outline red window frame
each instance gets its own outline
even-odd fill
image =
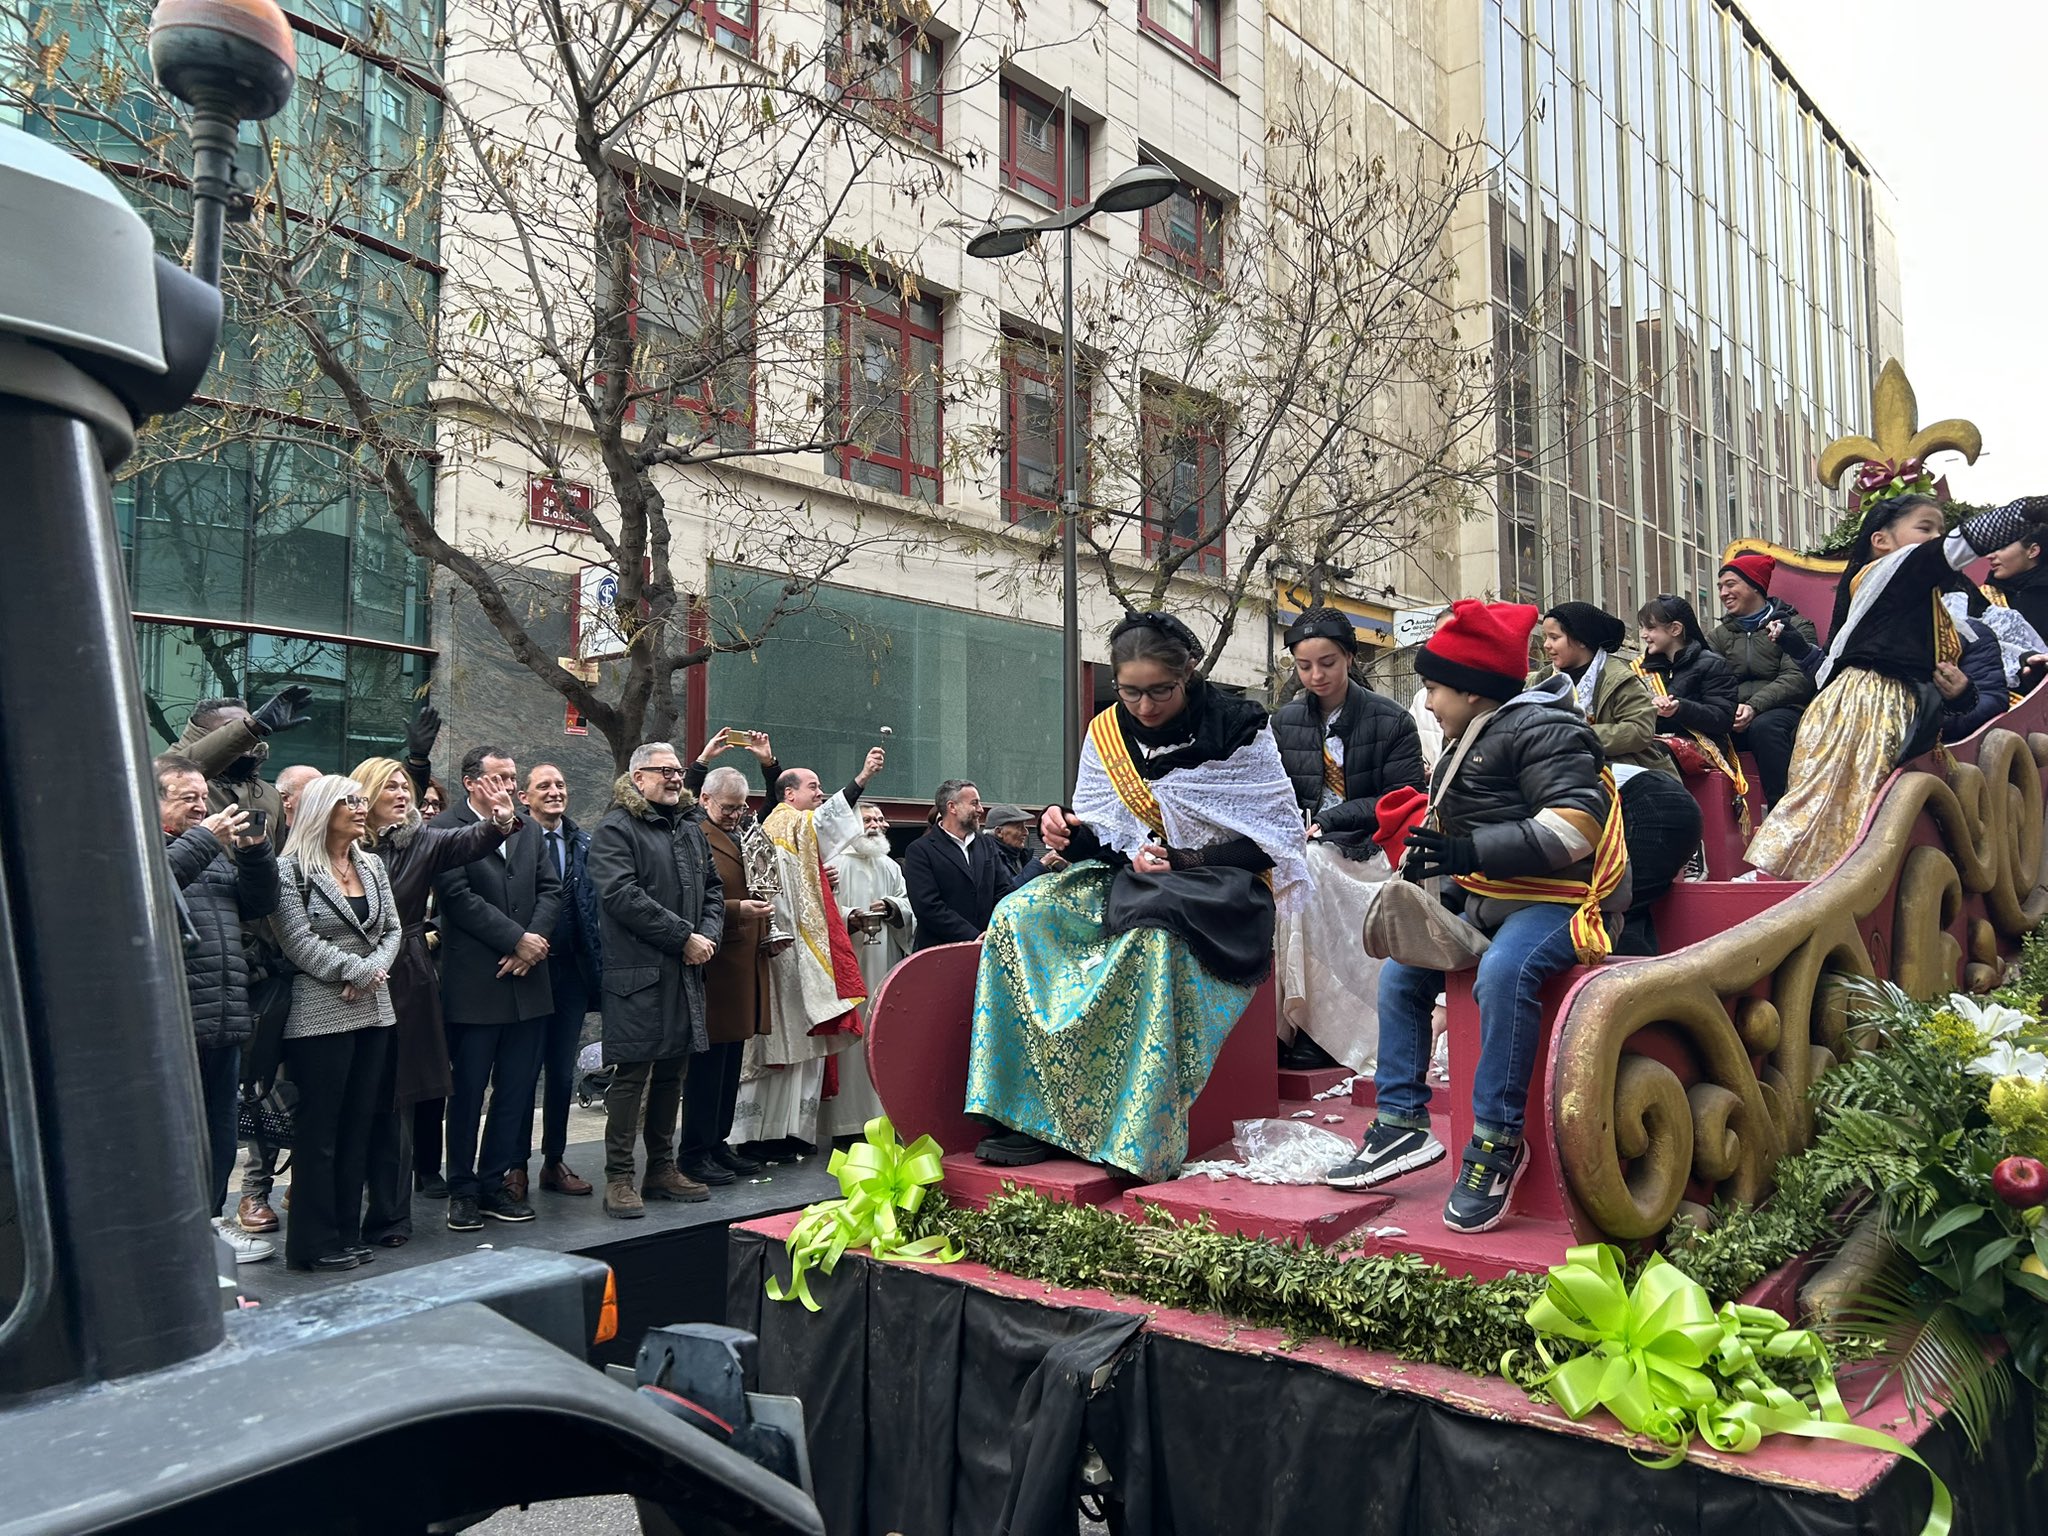
[[[1061,361],[1056,355],[1048,361],[1035,343],[1019,337],[1006,337],[1002,346],[1003,425],[1001,501],[1006,522],[1041,527],[1051,527],[1059,512],[1056,498],[1038,496],[1022,489],[1022,466],[1018,463],[1019,422],[1025,407],[1020,381],[1028,379],[1045,385],[1053,403],[1053,467],[1056,481],[1062,469],[1065,436],[1060,429],[1061,387],[1057,372]],[[1080,439],[1085,443],[1091,407],[1089,385],[1077,378],[1076,403]],[[1085,448],[1076,471],[1079,482],[1085,484],[1087,470]]]
[[[935,300],[911,301],[896,292],[893,312],[857,295],[856,287],[877,288],[860,267],[834,262],[827,270],[827,305],[838,347],[834,418],[837,429],[844,431],[853,398],[853,323],[856,318],[897,334],[899,367],[909,373],[914,341],[931,344],[934,369],[943,369],[943,315],[930,327],[913,317],[911,304]],[[916,426],[912,415],[918,391],[906,381],[898,389],[900,452],[892,454],[850,443],[833,450],[834,472],[842,479],[856,480],[852,465],[857,461],[895,471],[899,479],[897,493],[933,504],[943,503],[944,402],[937,380],[931,380],[933,463],[918,463],[915,453]],[[929,485],[930,496],[920,495],[920,484]]]
[[[1149,561],[1184,550],[1197,551],[1181,570],[1221,578],[1226,570],[1226,535],[1221,525],[1226,487],[1227,460],[1221,434],[1214,427],[1174,422],[1166,414],[1167,398],[1154,392],[1141,404],[1141,425],[1145,448],[1143,531],[1145,556]],[[1198,500],[1205,505],[1214,496],[1219,521],[1213,538],[1203,539],[1178,532],[1179,509],[1163,503],[1160,494],[1161,469],[1167,464],[1172,440],[1194,442]],[[1198,516],[1197,536],[1204,530]]]
[[[1139,0],[1139,29],[1153,35],[1183,54],[1207,72],[1220,75],[1222,0],[1189,0],[1196,17],[1196,37],[1184,38],[1164,22],[1154,18],[1151,13],[1154,0]],[[1214,46],[1214,53],[1205,53],[1201,46],[1202,23],[1205,14],[1209,19]]]
[[[931,149],[943,147],[943,41],[912,21],[889,26],[888,12],[894,8],[887,0],[861,0],[854,6],[842,2],[838,50],[830,62],[829,75],[847,98],[869,102],[898,131]],[[897,70],[899,94],[892,97],[873,92],[848,65],[860,51],[855,39],[856,28],[864,25],[887,32],[893,44],[893,62]],[[921,55],[929,58],[931,67],[931,114],[926,118],[915,109],[921,90],[914,76],[914,61]]]
[[[729,268],[732,250],[744,246],[748,252],[743,271],[748,300],[750,330],[758,294],[758,265],[750,234],[736,217],[692,202],[681,194],[648,182],[635,182],[626,191],[634,243],[632,255],[632,292],[627,308],[628,333],[637,347],[640,329],[641,241],[652,240],[688,254],[698,261],[707,313],[719,304],[718,287],[722,271]],[[755,362],[749,363],[744,406],[725,406],[707,395],[715,380],[707,377],[699,393],[675,396],[671,404],[694,415],[738,428],[746,444],[752,441],[757,386]],[[643,214],[645,204],[659,200],[674,216],[674,224],[657,223]],[[699,217],[710,221],[708,233],[694,228]],[[644,390],[641,380],[632,381],[635,392]],[[748,351],[753,354],[753,340],[750,333]]]
[[[1061,182],[1074,182],[1067,192],[1068,206],[1079,206],[1089,199],[1090,125],[1077,118],[1073,124],[1078,176],[1069,176],[1067,162],[1067,135],[1058,131],[1063,121],[1059,105],[1048,103],[1026,89],[1007,80],[1001,86],[1002,118],[999,161],[1003,184],[1053,210],[1060,206]],[[1050,119],[1056,139],[1054,181],[1048,181],[1022,167],[1017,152],[1017,137],[1026,105]]]
[[[1217,196],[1183,182],[1177,194],[1141,211],[1140,251],[1201,283],[1218,287],[1223,278],[1225,204]],[[1167,212],[1177,197],[1194,202],[1197,222],[1197,240],[1191,254],[1173,241]],[[1208,248],[1213,238],[1213,254]]]
[[[684,23],[721,45],[752,58],[757,55],[759,14],[759,0],[683,0],[679,7],[692,21]]]

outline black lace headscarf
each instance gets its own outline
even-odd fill
[[[1110,633],[1111,670],[1136,661],[1150,661],[1186,679],[1184,709],[1156,726],[1146,727],[1119,701],[1115,708],[1119,726],[1128,741],[1144,748],[1173,747],[1157,755],[1133,752],[1140,773],[1150,780],[1172,770],[1226,758],[1252,741],[1266,722],[1268,712],[1256,702],[1218,690],[1194,672],[1204,653],[1201,643],[1187,624],[1164,612],[1129,613]]]

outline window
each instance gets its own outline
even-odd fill
[[[840,5],[842,18],[839,47],[828,51],[829,74],[847,99],[866,100],[880,112],[889,127],[933,149],[941,144],[939,79],[943,44],[913,20],[904,19],[899,0],[850,0]]]
[[[1222,0],[1140,0],[1140,28],[1166,40],[1212,73],[1220,73],[1220,21]]]
[[[758,0],[688,0],[682,7],[681,26],[711,38],[716,44],[752,57],[756,49]]]
[[[877,287],[860,268],[835,265],[828,271],[828,377],[830,418],[848,442],[828,455],[834,472],[857,483],[931,502],[941,501],[940,451],[942,424],[939,379],[941,360],[941,306],[937,301]]]
[[[1141,412],[1145,446],[1144,551],[1147,558],[1165,558],[1184,550],[1197,551],[1182,570],[1219,577],[1224,573],[1225,464],[1220,406],[1190,391],[1152,390],[1147,392]]]
[[[1003,183],[1050,209],[1059,206],[1066,154],[1061,110],[1005,81],[1002,90],[1001,170]],[[1089,126],[1077,118],[1073,125],[1074,169],[1067,195],[1070,206],[1078,206],[1088,200]]]
[[[1060,426],[1060,357],[1034,342],[1010,336],[1003,342],[1003,379],[1002,502],[1007,521],[1039,529],[1051,527],[1057,512],[1062,445]],[[1077,381],[1077,430],[1084,438],[1090,415],[1089,392],[1084,382]],[[1085,459],[1079,470],[1085,476]]]
[[[672,191],[642,181],[631,189],[629,200],[634,223],[633,293],[627,318],[634,344],[634,389],[669,399],[702,418],[705,429],[724,447],[750,443],[753,401],[755,262],[751,233],[733,217],[687,202]]]
[[[1220,199],[1184,184],[1174,195],[1143,211],[1141,222],[1141,248],[1156,259],[1175,267],[1195,280],[1214,285],[1221,283],[1223,250],[1223,206]]]

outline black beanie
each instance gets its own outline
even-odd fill
[[[1615,652],[1625,642],[1627,631],[1623,621],[1594,604],[1573,601],[1559,604],[1550,609],[1545,616],[1556,621],[1569,637],[1595,651]]]

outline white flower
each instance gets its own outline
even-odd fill
[[[1999,1040],[1993,1043],[1988,1053],[1970,1062],[1965,1070],[1975,1074],[1996,1077],[2019,1077],[2038,1082],[2048,1080],[2048,1056],[2039,1051],[2017,1047],[2010,1040]]]
[[[1947,1009],[1969,1024],[1988,1040],[1997,1041],[2018,1032],[2035,1021],[2027,1013],[1993,1002],[1981,1000],[1960,994],[1951,994],[1947,1001]]]

